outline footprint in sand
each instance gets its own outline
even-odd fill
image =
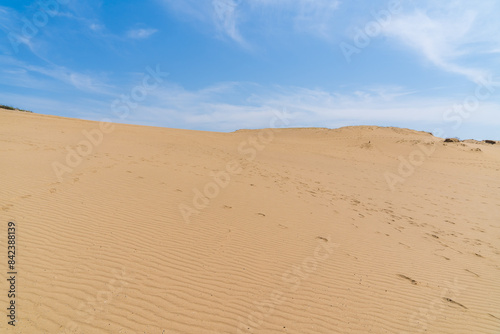
[[[419,283],[415,280],[405,275],[400,274],[396,275],[399,276],[399,277],[407,280],[411,282],[411,284],[416,285]]]
[[[469,309],[468,308],[461,304],[449,298],[443,297],[443,301],[444,300],[448,302],[459,306],[465,309]]]

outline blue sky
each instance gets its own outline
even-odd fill
[[[500,19],[500,2],[493,0],[410,1],[349,0],[203,0],[81,1],[65,0],[15,1],[3,0],[0,6],[0,103],[47,114],[96,120],[107,118],[117,122],[214,131],[232,131],[237,129],[267,127],[275,111],[286,112],[290,127],[312,126],[332,128],[349,125],[399,126],[434,132],[447,137],[500,139]],[[159,72],[159,80],[145,88],[142,81],[152,79],[149,70]]]

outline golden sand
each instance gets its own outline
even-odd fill
[[[500,145],[471,142],[446,143],[430,134],[406,129],[369,127],[244,130],[228,133],[219,133],[103,123],[0,110],[0,218],[1,272],[7,274],[7,225],[10,220],[16,224],[16,327],[8,325],[9,282],[4,279],[0,285],[0,303],[2,310],[1,333],[298,333],[500,333]]]

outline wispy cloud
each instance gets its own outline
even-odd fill
[[[106,83],[102,75],[96,74],[91,74],[83,73],[69,69],[65,67],[47,63],[42,66],[29,64],[25,62],[9,56],[0,56],[0,65],[8,67],[9,70],[0,72],[3,80],[9,80],[10,84],[28,88],[36,88],[40,90],[45,90],[58,84],[63,84],[70,87],[73,87],[83,92],[92,93],[102,95],[108,95],[112,94],[113,86]]]
[[[23,46],[27,47],[31,53],[42,60],[47,60],[49,53],[65,42],[65,38],[70,35],[89,35],[103,37],[107,36],[108,43],[113,36],[106,34],[106,27],[99,20],[91,7],[72,2],[62,5],[53,6],[47,14],[41,7],[42,2],[34,2],[31,6],[27,6],[25,13],[12,8],[0,6],[0,31],[4,31],[6,39],[0,40],[0,50],[3,50],[2,54],[10,54],[22,57]],[[40,13],[45,14],[40,18],[45,18],[43,22],[36,19]],[[79,26],[75,30],[75,24]],[[66,29],[60,29],[62,25]]]
[[[457,101],[452,98],[422,96],[418,92],[395,86],[361,88],[350,93],[300,87],[264,86],[253,83],[239,83],[233,82],[210,86],[199,90],[188,90],[179,85],[169,84],[163,86],[148,96],[148,101],[132,112],[126,121],[131,123],[157,125],[195,129],[223,131],[231,131],[241,128],[259,128],[267,126],[267,121],[275,111],[286,109],[290,119],[290,127],[336,127],[350,125],[391,125],[408,127],[431,131],[434,126],[442,127],[447,125],[443,118],[444,112],[452,107]],[[500,119],[496,112],[500,105],[492,101],[481,103],[481,112],[473,116],[468,122],[486,126],[494,124],[500,125]]]
[[[96,23],[90,23],[89,26],[90,30],[94,31],[98,32],[96,31],[101,31],[105,28],[102,24]]]
[[[289,29],[302,33],[306,33],[329,39],[336,31],[331,27],[335,21],[335,15],[342,2],[335,0],[253,0],[249,2],[251,7],[255,13],[267,12],[273,15],[271,21],[274,26],[274,29],[279,28],[280,25]]]
[[[24,68],[28,71],[44,75],[70,85],[79,90],[87,92],[102,94],[110,94],[109,90],[110,86],[105,84],[94,75],[85,74],[74,71],[61,66],[45,66],[43,67],[39,66],[25,65]]]
[[[137,29],[132,29],[127,32],[127,36],[128,38],[137,39],[144,39],[148,38],[154,34],[158,31],[157,29],[147,28],[141,28]]]
[[[384,28],[385,34],[420,54],[431,63],[445,71],[458,74],[466,77],[474,82],[492,72],[492,68],[485,68],[479,64],[467,61],[472,56],[495,53],[500,45],[496,32],[500,29],[500,23],[496,14],[500,11],[500,7],[498,2],[487,0],[473,3],[466,1],[457,0],[447,2],[423,1],[418,3],[418,7],[410,8],[407,12],[395,17],[392,23]]]
[[[243,4],[241,0],[213,0],[200,2],[196,0],[186,0],[182,1],[170,0],[159,0],[171,11],[175,13],[180,17],[188,21],[200,22],[213,27],[213,31],[220,37],[226,37],[245,48],[249,48],[249,45],[240,32],[240,27],[241,19],[244,13],[241,8]]]
[[[34,48],[31,37],[22,33],[22,18],[20,14],[16,11],[8,7],[0,6],[0,31],[3,31],[8,42],[4,45],[0,44],[0,48],[3,49],[3,54],[11,54],[14,52],[18,52],[20,46],[24,45],[29,48],[32,52]]]
[[[235,0],[211,0],[211,5],[207,7],[206,3],[200,5],[198,1],[190,0],[183,1],[163,0],[170,9],[187,18],[213,25],[218,35],[225,36],[247,49],[252,49],[252,44],[246,35],[247,30],[258,31],[254,26],[262,23],[269,27],[259,32],[267,35],[269,31],[300,32],[312,34],[323,37],[328,37],[331,33],[331,24],[334,18],[334,14],[339,6],[341,1],[323,0],[253,0],[249,1]],[[248,27],[249,23],[254,27]]]
[[[230,0],[212,0],[213,14],[213,20],[218,30],[232,39],[244,47],[248,48],[248,44],[241,35],[238,26],[239,12],[238,5],[240,1]]]
[[[298,14],[295,19],[295,23],[296,29],[314,33],[322,37],[329,37],[332,33],[332,28],[331,24],[334,19],[335,13],[340,5],[340,1],[318,1],[302,0],[298,2]]]

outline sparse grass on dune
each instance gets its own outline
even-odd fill
[[[12,110],[16,111],[27,112],[32,113],[32,111],[26,110],[15,108],[11,106],[0,104],[0,108],[3,109]]]

